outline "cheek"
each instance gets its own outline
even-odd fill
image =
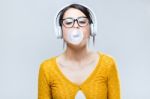
[[[63,26],[62,28],[63,38],[65,41],[67,38],[67,28],[66,30]]]
[[[82,30],[84,34],[85,39],[86,38],[89,38],[90,36],[90,27],[88,26],[82,29]]]

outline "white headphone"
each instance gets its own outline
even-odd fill
[[[54,26],[55,31],[56,35],[56,36],[58,39],[62,39],[63,37],[63,35],[61,27],[59,24],[59,22],[61,11],[67,6],[64,7],[60,10],[59,11],[55,17]],[[94,13],[93,13],[91,9],[88,9],[90,8],[84,5],[88,10],[90,14],[90,19],[91,17],[92,23],[91,22],[90,27],[91,31],[90,36],[95,37],[96,36],[97,28],[96,18]]]

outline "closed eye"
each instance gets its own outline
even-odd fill
[[[84,21],[79,21],[79,23],[83,24],[87,23]]]
[[[66,25],[68,25],[72,24],[72,22],[65,22]]]

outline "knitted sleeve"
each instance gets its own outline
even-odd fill
[[[47,74],[46,71],[46,67],[45,69],[44,64],[41,64],[40,66],[38,80],[38,99],[52,99],[51,92],[51,90],[49,82],[48,75],[45,74]]]
[[[119,76],[117,68],[117,65],[114,59],[113,58],[111,64],[108,68],[108,95],[107,93],[108,97],[107,95],[108,99],[121,99],[120,90],[120,83]]]

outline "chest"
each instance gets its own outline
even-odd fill
[[[78,85],[82,84],[85,80],[89,78],[96,68],[97,62],[97,60],[96,60],[92,63],[88,64],[85,66],[64,66],[60,64],[59,63],[59,68],[63,75],[64,76],[70,81]]]

